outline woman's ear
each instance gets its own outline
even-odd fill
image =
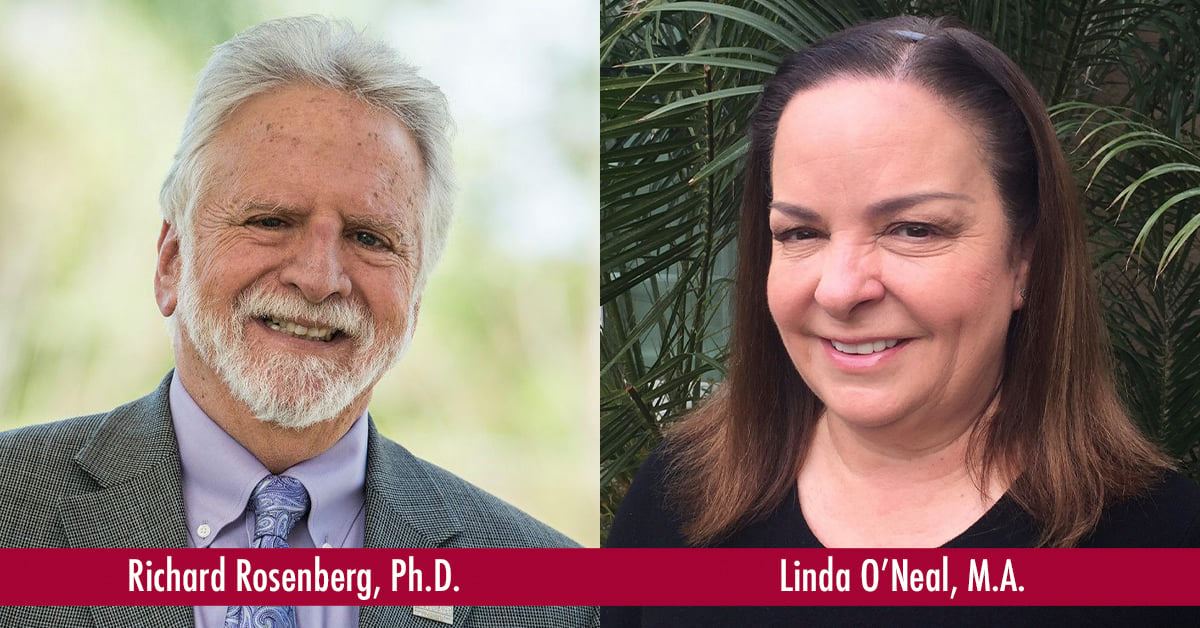
[[[1033,239],[1028,234],[1016,244],[1015,258],[1013,259],[1015,276],[1012,299],[1012,311],[1020,310],[1028,300],[1030,271],[1033,249]]]

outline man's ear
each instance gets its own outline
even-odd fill
[[[154,287],[157,304],[163,316],[168,317],[174,313],[177,305],[177,294],[181,271],[180,245],[178,232],[174,226],[163,220],[157,247],[158,253],[154,279]]]

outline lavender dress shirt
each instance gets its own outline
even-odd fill
[[[183,479],[183,494],[190,545],[196,547],[248,548],[253,538],[254,522],[246,507],[252,488],[270,472],[251,454],[208,417],[184,388],[176,371],[170,384],[169,401],[173,424],[179,445]],[[341,439],[322,454],[293,466],[282,473],[301,481],[309,493],[311,504],[310,513],[296,525],[288,539],[290,547],[362,547],[365,527],[364,491],[368,432],[368,422],[365,411]],[[298,626],[311,628],[321,626],[357,626],[359,607],[302,607],[297,607]],[[225,606],[196,606],[194,615],[197,628],[224,628]]]

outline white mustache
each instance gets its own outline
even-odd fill
[[[370,315],[360,303],[340,300],[314,304],[298,296],[268,291],[264,286],[258,285],[241,294],[235,308],[235,317],[260,318],[267,317],[277,320],[296,320],[301,319],[317,322],[320,326],[333,328],[360,342],[365,340],[369,343],[375,334]]]

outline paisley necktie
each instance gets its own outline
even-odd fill
[[[289,548],[287,537],[298,521],[307,513],[309,506],[309,497],[302,483],[292,477],[269,475],[259,482],[252,492],[248,506],[255,516],[255,532],[251,548]],[[295,606],[230,606],[227,610],[225,628],[296,628]]]

